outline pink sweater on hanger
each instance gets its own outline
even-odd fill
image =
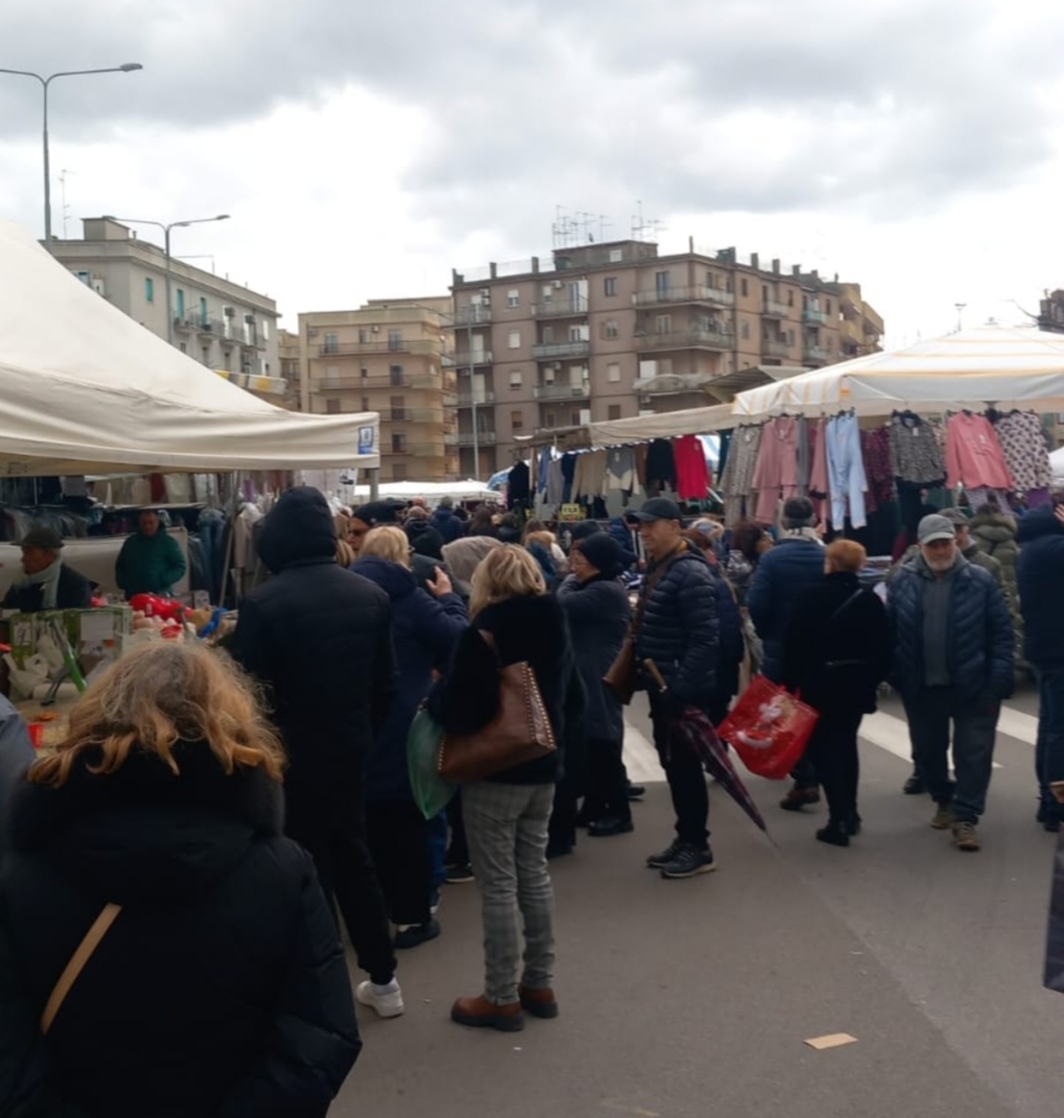
[[[797,495],[797,466],[798,432],[796,418],[788,416],[782,416],[767,422],[764,430],[753,485],[758,492],[756,519],[764,523],[773,523],[780,498],[786,499]]]
[[[1013,490],[1013,484],[1002,450],[992,426],[984,416],[961,412],[950,418],[947,430],[946,459],[947,481],[950,488],[960,485],[973,488],[985,487],[1006,491]]]

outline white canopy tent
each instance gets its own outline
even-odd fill
[[[735,420],[762,418],[786,410],[825,413],[853,407],[858,414],[877,416],[899,407],[928,410],[992,404],[1000,408],[1033,407],[1047,411],[1064,410],[1064,336],[1031,328],[990,325],[967,330],[888,353],[876,353],[738,394],[733,407]]]
[[[258,399],[172,347],[107,302],[58,263],[21,227],[0,222],[0,476],[160,472],[204,472],[379,467],[379,416],[375,413],[314,416],[286,411]]]
[[[499,493],[489,489],[486,484],[473,480],[437,483],[420,483],[411,481],[382,483],[375,498],[371,497],[370,486],[360,485],[352,487],[353,496],[363,501],[374,499],[392,499],[408,501],[421,496],[429,506],[436,506],[446,496],[457,502],[479,501],[483,502],[498,501]]]

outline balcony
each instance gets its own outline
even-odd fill
[[[802,319],[803,323],[814,325],[826,325],[829,320],[827,314],[817,309],[804,309],[802,313]]]
[[[459,400],[458,393],[453,391],[449,391],[445,389],[441,395],[441,402],[444,408],[453,408],[458,406]]]
[[[179,314],[175,312],[173,320],[173,327],[176,332],[187,333],[191,331],[193,325],[191,317],[183,314]]]
[[[591,394],[590,381],[585,381],[581,385],[561,384],[547,384],[534,386],[534,398],[546,401],[558,401],[578,399],[589,399]]]
[[[779,319],[788,317],[790,308],[786,305],[770,299],[765,301],[763,313],[766,317]]]
[[[405,374],[399,377],[380,375],[364,377],[360,375],[328,377],[311,377],[308,382],[312,392],[323,392],[361,389],[365,392],[389,389],[406,389],[443,391],[439,378],[428,374]]]
[[[586,316],[589,310],[589,299],[585,296],[579,296],[574,298],[565,298],[535,305],[532,307],[533,316],[537,318],[556,318]]]
[[[583,358],[588,356],[590,351],[590,341],[571,341],[566,343],[552,344],[540,344],[532,346],[532,357],[537,360],[553,360],[573,358]]]
[[[433,458],[444,458],[447,452],[442,437],[434,442],[417,442],[407,443],[400,449],[393,448],[391,452],[394,455],[405,455],[414,457]]]
[[[763,356],[773,358],[786,359],[791,357],[792,348],[787,342],[776,339],[762,340],[761,351]]]
[[[465,327],[492,323],[492,307],[483,305],[467,305],[457,308],[454,318],[454,325]]]
[[[803,360],[808,360],[824,362],[828,361],[828,353],[823,347],[816,345],[806,343],[803,347]]]
[[[648,306],[659,306],[696,303],[705,303],[729,308],[734,305],[735,298],[733,293],[702,285],[692,287],[659,289],[637,292],[634,297],[634,303],[637,307]]]
[[[475,402],[477,406],[482,406],[488,404],[493,404],[495,400],[495,394],[493,390],[480,391],[474,394],[467,390],[458,392],[457,401],[459,407],[469,407],[473,406],[475,396]]]
[[[444,414],[442,410],[427,408],[394,407],[389,410],[388,416],[392,423],[430,423],[443,425],[444,421]]]
[[[493,355],[492,351],[474,351],[471,353],[466,351],[456,353],[454,361],[455,367],[460,369],[493,364]]]
[[[354,342],[327,342],[318,346],[316,357],[354,356],[372,354],[411,354],[425,356],[441,355],[440,343],[434,339],[389,339],[384,333],[369,340]]]
[[[497,440],[497,435],[495,431],[479,431],[477,434],[477,445],[481,448],[488,446],[495,445]],[[474,444],[474,436],[472,431],[459,432],[457,436],[457,444],[461,447],[472,447]]]
[[[212,337],[220,333],[221,325],[219,321],[206,316],[196,315],[193,321],[194,330],[202,337]]]
[[[696,348],[718,351],[731,350],[735,345],[735,335],[729,332],[698,329],[692,331],[649,334],[636,338],[636,350],[640,352],[678,350]]]

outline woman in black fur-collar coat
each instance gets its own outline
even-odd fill
[[[248,687],[228,663],[203,648],[166,643],[141,648],[118,663],[90,690],[72,714],[68,735],[56,755],[37,761],[15,791],[5,820],[10,843],[0,879],[0,1113],[10,1118],[222,1118],[255,1114],[283,1118],[323,1116],[360,1050],[347,969],[336,928],[307,853],[282,835],[281,752]],[[60,975],[104,906],[110,902],[122,908],[70,989],[45,1040],[41,1036],[41,1013]]]

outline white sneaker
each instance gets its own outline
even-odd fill
[[[404,1013],[405,1008],[400,987],[398,981],[394,979],[386,986],[377,986],[368,980],[359,984],[356,990],[356,1000],[362,1005],[373,1008],[381,1018],[392,1018],[400,1016]]]

